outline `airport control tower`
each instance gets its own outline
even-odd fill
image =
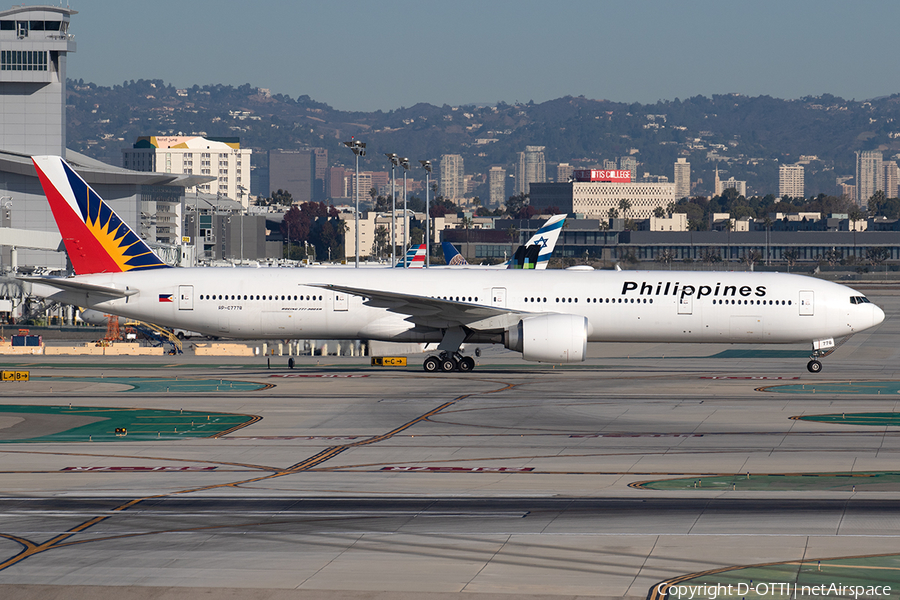
[[[66,66],[67,54],[76,50],[74,36],[68,33],[70,17],[77,12],[64,7],[44,6],[21,6],[0,12],[0,150],[28,155],[53,154],[65,156],[66,152]]]

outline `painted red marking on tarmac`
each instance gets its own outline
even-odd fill
[[[268,377],[289,378],[351,378],[368,377],[371,375],[365,374],[273,374]]]
[[[670,437],[674,438],[683,437],[703,437],[704,434],[574,434],[567,436],[571,438],[597,438],[601,437],[618,438],[635,438],[648,437],[655,438]]]
[[[796,380],[801,378],[799,377],[778,377],[756,376],[701,376],[700,379],[721,380]]]
[[[132,466],[134,467],[122,466],[118,467],[112,466],[95,466],[93,467],[65,467],[60,471],[70,471],[83,472],[87,471],[96,472],[142,472],[161,471],[172,472],[195,471],[210,471],[215,470],[219,467],[213,466],[158,466],[154,467],[140,466]]]
[[[534,470],[534,468],[522,467],[475,467],[471,468],[459,467],[442,467],[410,466],[388,466],[381,469],[383,471],[420,472],[529,472]]]

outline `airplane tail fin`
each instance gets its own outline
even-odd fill
[[[540,246],[540,250],[535,263],[532,266],[523,268],[546,269],[550,258],[557,242],[567,216],[566,214],[558,214],[549,218],[542,227],[540,227],[533,237],[526,242],[525,247],[536,245]]]
[[[442,242],[442,247],[445,259],[447,265],[458,266],[469,264],[461,254],[457,250],[453,244],[445,241],[446,242]]]
[[[147,245],[60,156],[33,156],[33,162],[76,274],[109,273],[164,268],[169,268]]]
[[[419,245],[410,247],[403,261],[399,262],[395,267],[404,268],[420,268],[424,267],[425,260],[426,244],[421,244]]]

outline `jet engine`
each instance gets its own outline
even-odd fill
[[[582,362],[586,356],[587,342],[589,331],[588,319],[582,316],[566,314],[551,314],[522,319],[517,325],[507,330],[504,335],[504,347],[522,353],[525,360],[541,362],[560,363]]]

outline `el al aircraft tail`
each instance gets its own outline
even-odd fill
[[[423,268],[425,261],[426,244],[421,244],[419,245],[410,247],[403,261],[394,266],[401,268]]]
[[[518,249],[513,259],[508,263],[507,268],[514,269],[520,268],[533,269],[546,269],[566,219],[567,214],[558,214],[549,218],[525,244],[520,258]],[[540,249],[535,257],[533,247],[537,245]]]
[[[33,162],[76,274],[110,273],[163,268],[169,268],[60,156],[33,156]]]

